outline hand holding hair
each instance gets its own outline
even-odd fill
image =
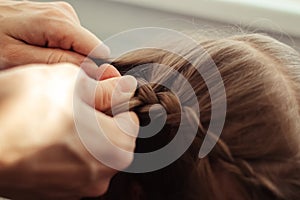
[[[98,50],[94,52],[91,56],[97,58],[107,58],[109,55],[109,50],[98,38],[85,28],[81,26],[77,15],[72,6],[64,2],[57,2],[45,3],[25,1],[16,1],[9,0],[5,1],[0,1],[0,39],[1,43],[0,56],[0,69],[13,67],[15,66],[34,63],[45,63],[47,64],[63,62],[67,62],[79,65],[84,59],[94,48],[98,46]]]
[[[137,135],[138,131],[133,126],[131,136],[127,135],[115,123],[115,118],[106,115],[94,109],[94,104],[99,111],[110,106],[112,92],[117,92],[119,100],[126,100],[132,96],[136,88],[136,82],[134,78],[126,76],[103,80],[111,76],[112,66],[106,66],[107,70],[99,67],[100,72],[102,81],[97,81],[89,77],[76,66],[69,64],[58,64],[51,67],[47,65],[32,65],[9,69],[0,73],[0,84],[7,87],[0,87],[0,125],[1,129],[0,140],[0,196],[15,199],[78,199],[85,196],[97,196],[106,192],[111,178],[117,171],[96,160],[88,151],[82,143],[81,136],[90,137],[97,142],[96,150],[102,155],[110,158],[120,166],[125,168],[131,163],[133,156],[124,157],[114,153],[113,149],[106,148],[102,141],[97,138],[98,134],[103,134],[117,147],[130,152],[134,151],[136,138],[132,135]],[[130,119],[122,119],[126,122],[130,120],[138,124],[138,119],[134,113],[129,112]],[[100,130],[97,125],[88,119],[93,116],[103,125]],[[75,122],[75,112],[83,118]],[[90,100],[95,92],[96,103]],[[81,133],[76,127],[81,127]],[[76,83],[76,92],[73,91]],[[116,91],[119,86],[121,91]]]

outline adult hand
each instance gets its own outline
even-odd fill
[[[70,4],[63,2],[57,2],[45,3],[25,1],[0,0],[0,49],[0,69],[21,65],[35,63],[49,63],[69,62],[79,65],[90,52],[96,47],[99,47],[90,56],[98,58],[105,58],[109,56],[109,50],[96,36],[80,25],[79,18]]]
[[[107,110],[111,105],[113,91],[118,98],[118,102],[128,100],[134,93],[136,86],[136,80],[129,76],[112,78],[101,81],[97,81],[88,77],[80,68],[70,64],[58,64],[51,67],[44,65],[35,65],[13,68],[0,72],[0,85],[6,85],[0,88],[0,180],[0,196],[16,199],[78,199],[85,196],[97,196],[103,194],[107,189],[110,179],[117,171],[103,164],[94,158],[83,145],[80,136],[90,138],[97,146],[86,146],[93,152],[97,151],[102,156],[110,159],[120,169],[126,168],[131,162],[134,154],[121,154],[114,151],[115,146],[129,152],[133,152],[135,145],[135,136],[138,132],[137,127],[129,124],[138,124],[137,116],[131,112],[119,114],[112,118],[96,110]],[[115,122],[116,118],[121,118],[130,131],[130,136],[118,127]],[[101,67],[102,79],[108,78],[112,75],[103,71],[106,67]],[[103,140],[106,136],[113,145],[109,146]],[[94,91],[96,101],[91,101]],[[101,127],[93,122],[94,117]],[[79,120],[73,117],[81,116]]]

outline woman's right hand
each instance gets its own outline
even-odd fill
[[[116,146],[132,153],[135,147],[135,137],[128,135],[115,124],[115,119],[100,112],[111,106],[112,91],[117,92],[119,100],[128,100],[134,92],[136,87],[136,80],[131,77],[119,77],[97,82],[86,75],[76,66],[69,64],[58,64],[51,67],[44,65],[36,65],[14,68],[0,72],[0,127],[1,131],[0,138],[0,196],[16,199],[78,199],[85,196],[98,196],[106,192],[111,178],[117,171],[96,160],[83,145],[80,139],[80,135],[90,136],[100,146],[96,146],[101,154],[116,162],[120,168],[125,168],[130,165],[134,155],[122,156],[113,150],[106,147],[101,140],[97,141],[97,134],[100,134],[93,121],[89,121],[89,113],[94,116],[101,125],[101,129],[110,142]],[[138,124],[137,116],[132,112],[124,114],[130,115],[131,119],[119,115],[128,126],[133,123]],[[132,136],[138,134],[137,126],[129,127]],[[95,111],[93,96],[93,88],[96,88],[96,94]],[[83,117],[75,122],[76,114]],[[80,125],[81,132],[76,131]]]

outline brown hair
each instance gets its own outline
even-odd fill
[[[209,200],[248,199],[277,199],[296,200],[300,199],[300,179],[299,136],[300,74],[300,56],[296,51],[272,38],[259,34],[248,34],[216,39],[202,38],[199,43],[199,47],[204,48],[216,65],[224,82],[227,102],[226,120],[221,136],[213,150],[205,157],[199,160],[198,153],[204,137],[208,133],[207,129],[211,115],[211,101],[218,103],[218,98],[210,99],[207,87],[201,76],[188,61],[165,50],[151,49],[139,50],[124,56],[113,63],[123,74],[133,68],[143,64],[156,63],[162,64],[178,71],[187,79],[192,86],[196,94],[200,110],[200,124],[197,135],[190,147],[180,158],[168,166],[153,172],[136,174],[120,172],[113,179],[107,194],[100,198],[107,200],[119,199],[128,200],[160,200],[188,199],[192,200],[201,199]],[[137,140],[136,152],[149,152],[160,148],[169,143],[178,129],[180,109],[178,98],[169,90],[156,83],[168,74],[165,70],[148,73],[141,73],[136,78],[143,86],[138,88],[135,95],[130,104],[130,109],[138,114],[141,125],[149,123],[149,109],[151,105],[159,104],[164,107],[168,116],[166,124],[158,134],[150,138]],[[193,48],[185,48],[181,50],[186,57],[195,57],[193,65],[200,67],[206,63],[202,56]],[[190,98],[183,88],[181,94],[186,98]],[[216,83],[213,90],[217,92],[220,86]]]

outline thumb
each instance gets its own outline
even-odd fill
[[[80,97],[84,102],[100,111],[106,111],[114,105],[124,102],[129,101],[132,96],[133,96],[137,86],[137,80],[132,76],[127,76],[111,78],[101,81],[97,81],[89,77],[85,73],[81,73],[76,86],[78,93]]]
[[[95,107],[96,109],[101,111],[105,111],[112,107],[114,105],[124,102],[129,101],[132,96],[133,96],[137,86],[137,82],[135,78],[132,76],[122,76],[124,77],[117,78],[113,78],[107,79],[103,81],[98,82],[97,89],[96,87],[95,102]]]

